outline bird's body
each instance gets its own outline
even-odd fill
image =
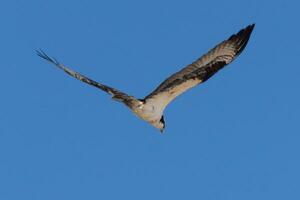
[[[48,56],[42,51],[37,51],[37,54],[41,57],[54,64],[70,75],[86,83],[96,87],[112,95],[112,98],[123,103],[127,106],[139,117],[157,128],[162,132],[165,128],[165,124],[163,114],[164,110],[168,104],[172,101],[179,95],[191,88],[207,80],[226,65],[233,61],[244,49],[249,39],[254,26],[254,24],[248,26],[221,43],[194,62],[168,78],[164,81],[151,93],[143,99],[138,99],[134,97],[115,89],[92,80],[68,68],[61,64],[56,60]]]

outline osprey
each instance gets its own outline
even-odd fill
[[[181,70],[172,75],[160,84],[156,89],[143,99],[138,99],[134,97],[109,86],[99,83],[81,74],[68,68],[59,62],[54,58],[49,57],[48,55],[41,50],[37,50],[37,55],[55,65],[66,72],[66,73],[79,80],[96,87],[112,95],[112,99],[119,101],[123,103],[140,118],[146,121],[163,132],[165,125],[163,113],[167,105],[179,95],[191,88],[207,80],[226,65],[232,62],[243,50],[246,46],[252,32],[254,28],[255,24],[251,24],[238,32],[219,44],[197,60],[192,63]]]

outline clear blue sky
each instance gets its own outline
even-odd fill
[[[300,2],[294,1],[277,0],[271,1],[242,1],[238,0],[216,1],[177,0],[163,1],[156,0],[146,1],[85,1],[79,0],[23,1],[11,0],[1,2],[0,22],[1,26],[1,69],[0,156],[0,200],[60,200],[103,199],[107,200],[128,199],[134,200],[173,199],[245,200],[262,199],[300,199],[300,145],[300,130],[299,126],[300,102],[299,88],[300,84],[299,47],[300,42],[299,13]],[[77,81],[35,55],[34,49],[41,48],[68,66],[98,81],[115,87],[138,97],[143,97],[168,76],[196,59],[219,42],[254,21],[256,25],[248,46],[238,59],[204,84],[191,90],[168,106],[165,113],[166,129],[163,135],[145,122],[138,119],[125,106],[110,100],[109,96],[99,90]]]

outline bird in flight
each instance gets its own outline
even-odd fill
[[[165,127],[165,123],[163,113],[167,105],[179,95],[191,88],[207,80],[226,65],[232,62],[243,50],[246,46],[252,32],[254,28],[255,24],[251,24],[237,33],[230,36],[227,40],[223,41],[197,60],[172,75],[165,80],[153,91],[143,99],[139,99],[111,87],[95,81],[79,73],[68,68],[64,65],[58,62],[55,58],[49,57],[46,53],[41,50],[37,50],[37,55],[53,64],[64,71],[71,76],[81,81],[98,88],[106,92],[111,95],[113,99],[123,103],[135,114],[142,119],[148,122],[162,132]]]

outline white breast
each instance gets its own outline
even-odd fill
[[[140,105],[132,109],[132,110],[136,115],[144,120],[148,121],[150,122],[155,121],[160,119],[163,113],[163,110],[158,106],[148,102],[146,103],[140,104]]]

